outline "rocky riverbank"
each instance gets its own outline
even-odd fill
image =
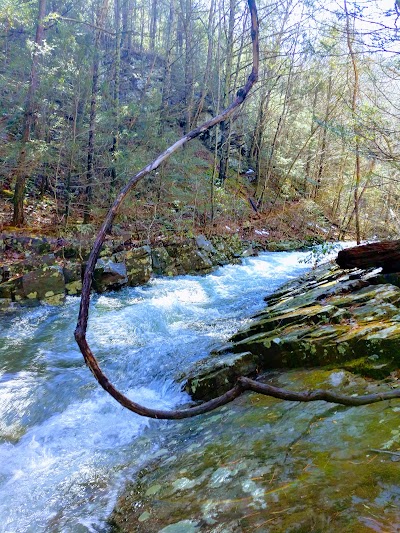
[[[394,274],[382,275],[379,269],[366,271],[361,269],[341,270],[337,265],[327,264],[316,268],[302,278],[289,283],[266,300],[267,308],[253,320],[249,327],[233,336],[229,344],[197,364],[189,373],[184,389],[196,400],[207,400],[220,394],[231,388],[239,375],[256,375],[264,370],[312,367],[342,368],[368,377],[381,379],[399,370],[400,362],[400,277]]]
[[[321,402],[302,404],[281,401],[251,393],[243,396],[217,411],[190,421],[174,422],[173,428],[164,429],[167,442],[154,453],[154,460],[133,476],[126,486],[110,518],[112,533],[241,533],[245,532],[282,533],[338,532],[363,533],[396,531],[400,525],[399,403],[381,404],[352,408],[344,408]],[[294,390],[306,390],[310,388],[329,388],[352,394],[379,391],[384,386],[357,377],[345,371],[293,370],[288,372],[270,374],[269,379],[274,385]]]
[[[165,446],[155,454],[155,458],[128,483],[110,518],[112,532],[212,533],[254,531],[275,532],[345,531],[351,533],[375,531],[396,531],[400,526],[400,461],[399,402],[348,408],[321,402],[306,404],[280,401],[249,392],[228,405],[194,420],[175,422],[166,431]],[[206,400],[229,389],[239,375],[253,375],[276,386],[298,391],[325,388],[352,395],[383,391],[400,386],[400,283],[397,275],[382,275],[379,269],[344,271],[329,263],[315,269],[302,278],[288,283],[267,299],[267,309],[254,318],[246,329],[235,334],[227,346],[195,365],[186,377],[185,388],[194,399]]]
[[[179,242],[150,245],[128,241],[108,240],[102,250],[93,276],[93,289],[100,293],[125,287],[141,285],[149,281],[151,277],[159,275],[170,276],[189,274],[204,274],[221,265],[240,262],[243,257],[256,255],[263,250],[278,251],[304,247],[308,243],[296,241],[262,244],[258,242],[240,240],[237,235],[215,236],[209,239],[200,235]],[[41,302],[55,305],[62,303],[67,295],[80,295],[84,268],[90,252],[90,245],[67,242],[62,239],[54,239],[2,234],[0,238],[0,253],[4,259],[0,265],[0,310],[9,310],[21,305],[35,305]]]

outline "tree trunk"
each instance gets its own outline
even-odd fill
[[[304,182],[304,197],[307,197],[308,184],[310,181],[310,174],[312,158],[313,158],[310,145],[308,147],[306,158]],[[315,120],[315,115],[317,104],[319,91],[320,87],[319,82],[315,88],[314,96],[313,100],[312,109],[312,115],[310,129],[310,136],[312,137],[316,131],[317,127],[314,122]]]
[[[215,0],[211,0],[211,3],[209,13],[207,33],[208,44],[207,51],[207,57],[205,70],[203,79],[200,99],[197,108],[193,121],[195,126],[203,110],[205,99],[208,93],[209,88],[208,86],[210,78],[212,62],[213,50],[213,43],[214,45],[213,35],[215,11]]]
[[[149,39],[150,41],[150,51],[154,51],[155,49],[156,34],[157,32],[158,3],[157,0],[152,0],[151,6],[150,21]]]
[[[161,100],[161,108],[160,125],[159,129],[161,136],[163,133],[165,124],[168,119],[168,111],[171,94],[171,74],[173,54],[173,47],[172,34],[173,36],[176,20],[176,9],[175,0],[170,0],[170,6],[168,22],[166,30],[165,50],[166,50],[164,73]]]
[[[314,199],[316,199],[320,190],[325,163],[327,147],[327,143],[328,121],[330,113],[330,109],[332,88],[332,77],[333,73],[331,68],[329,75],[328,81],[327,96],[327,100],[323,126],[322,131],[322,135],[321,150],[316,183],[314,191]]]
[[[46,0],[39,0],[38,9],[38,19],[35,40],[35,47],[33,51],[28,92],[26,100],[22,136],[22,145],[18,161],[17,169],[15,169],[16,181],[14,192],[14,197],[13,226],[22,226],[24,223],[24,210],[23,205],[25,194],[26,183],[28,176],[26,165],[28,143],[29,143],[35,124],[36,104],[36,94],[39,82],[38,74],[38,70],[40,55],[40,47],[43,41],[44,29],[43,21],[46,13]]]
[[[90,109],[89,129],[87,155],[87,164],[86,181],[85,196],[83,216],[83,224],[89,224],[91,216],[91,208],[93,191],[94,173],[95,135],[97,112],[98,78],[99,78],[100,48],[101,27],[103,23],[108,2],[108,0],[104,0],[101,6],[98,6],[96,17],[96,27],[94,39],[93,65],[92,78],[92,83]]]
[[[223,95],[223,107],[228,107],[231,84],[231,80],[233,61],[233,44],[234,36],[235,14],[235,8],[236,4],[235,0],[230,0],[228,31],[226,49],[226,58],[225,75]],[[230,121],[222,121],[220,125],[221,140],[220,143],[220,160],[218,178],[218,182],[223,183],[226,178],[228,168],[229,154]]]
[[[113,163],[111,170],[110,197],[110,203],[112,200],[117,182],[117,171],[116,166],[119,146],[120,128],[120,109],[119,111],[120,103],[120,79],[121,57],[121,46],[122,42],[121,35],[121,9],[120,0],[114,0],[115,35],[115,49],[114,72],[114,96],[113,100],[115,121],[113,141],[112,152]]]
[[[384,241],[355,247],[346,249],[340,251],[336,260],[337,264],[342,268],[350,269],[353,268],[361,268],[365,269],[373,267],[382,267],[384,273],[400,272],[400,240],[394,241]]]
[[[360,244],[361,240],[360,229],[360,222],[359,203],[360,205],[359,189],[361,177],[360,150],[360,139],[357,122],[357,102],[359,90],[359,75],[356,57],[353,46],[354,34],[350,28],[350,20],[347,5],[347,0],[344,0],[344,8],[346,16],[346,25],[347,43],[353,69],[354,77],[352,100],[352,108],[351,106],[353,125],[353,133],[355,137],[355,176],[354,199],[354,208],[355,218],[356,236],[357,244]]]
[[[184,132],[187,133],[191,129],[193,121],[194,93],[193,53],[192,52],[193,41],[192,43],[193,31],[193,7],[192,0],[181,0],[181,15],[185,46],[184,49],[184,59],[185,95],[184,99],[185,103],[185,121]]]

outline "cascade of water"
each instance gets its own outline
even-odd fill
[[[110,512],[125,475],[159,453],[169,424],[165,422],[151,422],[124,410],[102,391],[84,365],[73,338],[73,332],[79,301],[71,297],[62,308],[42,307],[24,310],[2,319],[0,326],[0,531],[10,533],[48,531],[78,532],[107,530],[104,520]],[[263,306],[263,298],[287,280],[296,277],[310,267],[303,263],[306,253],[267,253],[255,258],[247,258],[241,266],[226,266],[204,277],[158,278],[145,286],[94,297],[89,327],[89,339],[102,366],[114,383],[134,400],[153,407],[166,409],[188,401],[173,378],[194,361],[205,356],[221,344]]]

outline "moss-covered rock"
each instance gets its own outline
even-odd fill
[[[4,250],[12,250],[16,252],[32,252],[36,253],[40,255],[50,252],[51,248],[51,244],[50,240],[45,237],[34,237],[23,235],[6,235],[1,235],[1,240],[2,246]]]
[[[126,271],[128,279],[128,284],[131,286],[135,286],[144,284],[148,282],[152,273],[152,263],[151,248],[148,246],[144,246],[132,249],[133,250],[122,251],[117,253],[113,256],[117,263],[124,263],[126,266]]]
[[[62,267],[53,265],[49,266],[45,265],[41,268],[28,272],[22,276],[12,278],[6,282],[0,284],[0,298],[4,298],[15,302],[19,302],[25,304],[32,304],[39,301],[52,304],[59,304],[64,301],[65,291],[65,282]]]
[[[39,269],[44,265],[53,266],[51,265],[56,265],[56,258],[54,254],[51,253],[38,256],[40,255],[30,255],[23,259],[23,260],[11,263],[2,267],[3,273],[3,278],[6,270],[7,272],[7,276],[12,277],[24,274],[31,271]]]
[[[256,316],[251,324],[233,336],[229,345],[212,356],[205,366],[191,373],[185,389],[195,398],[207,400],[211,397],[210,391],[221,393],[233,386],[239,374],[223,369],[227,351],[238,354],[240,359],[242,353],[251,354],[247,356],[259,370],[325,366],[346,368],[370,377],[383,378],[400,367],[400,288],[389,284],[375,284],[381,279],[379,271],[355,270],[348,272],[326,265],[316,269],[300,279],[292,281],[267,299],[268,307]],[[200,384],[193,392],[193,383]],[[250,368],[249,373],[254,372],[254,368]]]
[[[95,291],[101,293],[112,290],[117,290],[127,285],[128,285],[127,269],[125,263],[116,263],[109,259],[99,259],[96,264],[93,276],[93,287]]]
[[[165,247],[162,246],[153,248],[151,252],[152,260],[152,268],[154,273],[159,275],[174,276],[178,274],[175,264],[174,260],[169,254]]]
[[[235,354],[229,353],[219,357],[215,361],[209,358],[199,361],[186,377],[185,390],[195,399],[208,400],[216,397],[224,393],[231,388],[232,384],[240,375],[250,375],[256,372],[259,364],[258,357],[249,351],[243,353]]]
[[[60,266],[43,266],[41,269],[27,273],[22,278],[22,287],[26,298],[31,299],[38,299],[38,300],[53,304],[58,304],[64,302],[65,288],[65,282],[62,269]]]
[[[398,459],[400,440],[398,403],[378,404],[354,408],[347,408],[321,402],[302,404],[281,401],[249,392],[227,406],[193,420],[174,422],[158,456],[137,474],[125,488],[110,518],[112,532],[157,533],[163,531],[196,531],[204,533],[256,531],[280,533],[293,532],[336,532],[357,533],[371,531],[394,531],[400,520],[400,463]],[[389,385],[364,380],[344,371],[299,370],[267,375],[263,378],[277,386],[299,391],[317,388],[333,389],[349,395],[390,390]]]
[[[65,286],[66,294],[72,296],[77,296],[81,294],[82,286],[82,274],[83,276],[82,267],[81,263],[67,262],[64,264],[63,270],[65,282]]]
[[[267,242],[265,246],[266,250],[273,252],[286,251],[292,251],[302,249],[308,244],[303,241],[297,240],[288,240],[286,241],[273,241]]]
[[[210,239],[216,251],[212,254],[211,259],[215,265],[224,265],[230,263],[240,263],[243,252],[248,248],[248,243],[244,243],[237,234],[225,236],[214,236]]]
[[[210,271],[214,265],[205,251],[197,248],[193,239],[186,242],[178,244],[167,245],[166,249],[170,258],[174,259],[174,265],[178,274],[186,274],[205,273]]]

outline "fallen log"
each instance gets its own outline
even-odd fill
[[[357,268],[361,268],[365,269],[374,267],[375,268],[382,267],[382,272],[387,273],[400,272],[400,239],[393,241],[382,241],[345,249],[340,251],[336,259],[336,263],[342,268],[346,269]]]

